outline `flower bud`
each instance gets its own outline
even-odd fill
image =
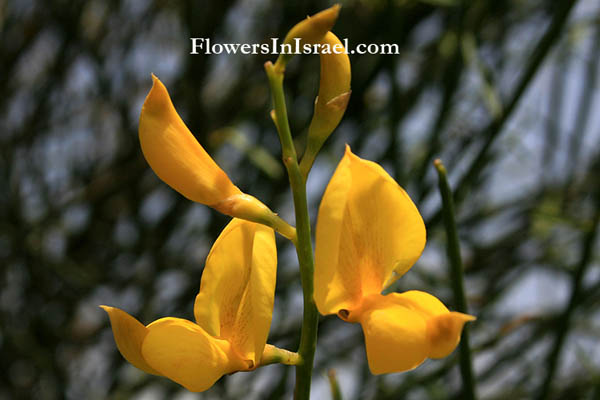
[[[329,51],[320,53],[320,84],[318,96],[315,102],[314,114],[309,129],[309,146],[317,147],[317,152],[324,142],[338,125],[346,109],[351,94],[350,89],[351,71],[349,58],[340,40],[333,33],[328,32],[320,42],[322,49]]]
[[[283,45],[293,45],[296,38],[300,39],[300,45],[318,43],[323,37],[333,26],[338,16],[341,6],[337,4],[331,7],[303,20],[297,24],[289,31],[284,40]],[[285,68],[285,66],[293,54],[281,54],[278,59],[276,65],[281,68]]]

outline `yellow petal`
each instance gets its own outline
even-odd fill
[[[327,32],[325,36],[320,41],[321,46],[328,47],[331,52],[320,52],[320,71],[321,71],[318,103],[325,104],[334,98],[350,90],[350,78],[351,80],[350,60],[342,43],[336,35],[331,32]]]
[[[380,374],[406,371],[414,368],[421,364],[427,357],[429,352],[429,345],[427,337],[427,323],[423,314],[401,303],[395,302],[387,296],[375,295],[379,297],[379,302],[375,302],[360,315],[360,321],[365,338],[366,350],[370,370],[374,374]]]
[[[341,6],[335,5],[331,7],[305,19],[294,26],[288,33],[285,38],[283,43],[292,46],[292,51],[294,51],[296,44],[295,39],[300,39],[299,44],[300,50],[304,44],[311,44],[318,43],[323,37],[333,26],[338,16]],[[286,53],[279,56],[277,64],[282,63],[284,64],[294,55]]]
[[[319,92],[315,104],[313,117],[309,126],[307,144],[302,160],[301,169],[307,174],[313,162],[325,141],[335,129],[343,116],[350,98],[350,81],[351,75],[349,59],[341,42],[333,33],[328,32],[319,43],[330,47],[327,54],[321,47],[320,60],[321,70]],[[341,50],[344,53],[338,54]]]
[[[440,300],[433,296],[425,292],[412,290],[402,293],[393,293],[386,296],[393,300],[419,312],[423,314],[427,321],[427,336],[430,348],[428,355],[429,358],[442,358],[448,356],[457,346],[460,340],[462,329],[465,323],[477,319],[473,316],[457,312],[450,312]]]
[[[431,347],[429,357],[432,358],[442,358],[447,356],[454,351],[460,340],[462,329],[465,323],[477,319],[470,315],[457,312],[450,312],[448,313],[436,316],[430,319],[427,326],[428,338]]]
[[[211,206],[233,195],[240,194],[240,190],[233,184],[225,173],[206,152],[194,137],[175,110],[166,88],[158,78],[153,75],[153,86],[144,103],[140,117],[139,130],[139,137],[143,153],[147,161],[158,177],[174,189],[189,199],[204,204]]]
[[[207,390],[223,375],[244,368],[245,364],[240,366],[238,358],[230,356],[229,342],[213,338],[197,325],[189,321],[176,318],[161,318],[148,326],[148,332],[142,346],[142,355],[152,367],[168,378],[178,383],[193,392],[199,392]]]
[[[350,314],[349,320],[357,320],[361,323],[365,337],[367,355],[371,371],[375,374],[406,371],[416,367],[427,358],[441,358],[450,354],[458,345],[463,324],[476,318],[472,316],[456,312],[451,312],[435,297],[427,293],[419,291],[409,291],[402,293],[392,293],[385,296],[379,295],[373,295],[366,298],[359,309],[353,311],[354,315]]]
[[[309,129],[309,140],[318,140],[322,143],[338,125],[345,111],[350,95],[350,84],[351,74],[349,58],[342,44],[335,34],[328,32],[319,43],[322,45],[327,45],[331,51],[330,53],[320,53],[320,83],[318,96],[315,105],[315,111]],[[340,49],[343,53],[337,54]]]
[[[106,306],[101,306],[108,314],[110,319],[115,341],[120,352],[126,360],[136,367],[150,374],[160,375],[161,374],[150,366],[143,357],[141,352],[142,344],[148,332],[147,328],[133,317],[121,310],[117,308]]]
[[[351,310],[359,306],[363,298],[372,294],[377,294],[407,271],[419,257],[425,245],[425,226],[417,209],[405,191],[377,164],[358,158],[347,147],[346,152],[327,187],[320,206],[316,230],[315,279],[315,301],[321,314],[337,313],[341,310]]]
[[[315,43],[319,41],[333,26],[338,17],[341,6],[337,4],[333,6],[305,19],[297,24],[289,31],[284,40],[284,43],[292,43],[295,37],[302,39],[303,43]]]
[[[234,349],[242,359],[251,361],[253,367],[259,363],[267,339],[272,317],[275,286],[277,257],[273,230],[261,225],[237,219],[233,219],[225,228],[213,246],[208,256],[202,278],[200,291],[196,298],[194,310],[197,323],[213,336],[230,341]]]

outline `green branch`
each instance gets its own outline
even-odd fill
[[[447,237],[447,252],[450,263],[450,271],[455,304],[458,311],[463,313],[468,314],[468,310],[464,288],[463,275],[464,275],[460,251],[460,247],[455,219],[454,205],[452,196],[452,192],[447,181],[446,170],[440,159],[436,159],[434,163],[439,179],[439,188],[442,199],[442,204],[443,216]],[[475,383],[472,368],[471,354],[469,340],[469,328],[467,324],[463,329],[460,345],[460,367],[463,383],[463,399],[476,400]]]
[[[274,120],[282,146],[282,152],[283,162],[287,170],[293,196],[295,210],[297,237],[295,244],[299,263],[304,302],[303,319],[300,343],[298,353],[302,361],[296,368],[296,376],[295,399],[300,400],[309,399],[314,356],[316,347],[318,323],[318,312],[313,298],[314,286],[313,278],[314,274],[314,263],[311,236],[310,222],[307,203],[305,181],[300,171],[289,125],[283,87],[284,68],[275,68],[271,62],[266,62],[265,69],[269,80],[274,106]]]
[[[328,372],[328,377],[333,400],[343,400],[337,377],[336,371],[334,369],[330,369]]]

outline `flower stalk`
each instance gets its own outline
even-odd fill
[[[284,69],[275,67],[271,62],[266,62],[265,68],[269,81],[272,95],[274,110],[274,120],[282,146],[282,158],[287,171],[292,191],[295,211],[297,239],[295,243],[299,264],[301,281],[303,290],[303,319],[300,343],[298,353],[302,361],[296,367],[296,384],[294,397],[298,400],[309,399],[314,356],[316,347],[318,324],[318,312],[313,298],[314,288],[314,262],[311,235],[310,221],[308,211],[305,181],[300,171],[289,125],[283,87]]]
[[[266,344],[262,356],[261,361],[259,366],[264,366],[266,365],[278,363],[286,365],[296,365],[300,364],[302,360],[298,353],[279,348],[270,344]]]

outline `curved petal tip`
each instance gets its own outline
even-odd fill
[[[427,335],[430,346],[429,358],[442,358],[448,356],[457,346],[460,340],[463,327],[465,323],[477,319],[474,316],[457,312],[449,312],[435,316],[428,320],[427,325]]]
[[[141,350],[143,342],[149,330],[136,319],[127,313],[117,308],[103,305],[99,307],[108,313],[111,324],[115,341],[120,352],[126,360],[136,367],[148,373],[156,375],[162,375],[149,365],[142,355]]]
[[[153,83],[151,89],[145,99],[144,103],[142,107],[142,117],[146,111],[147,112],[153,114],[163,112],[173,107],[167,90],[164,85],[157,76],[151,73]]]

